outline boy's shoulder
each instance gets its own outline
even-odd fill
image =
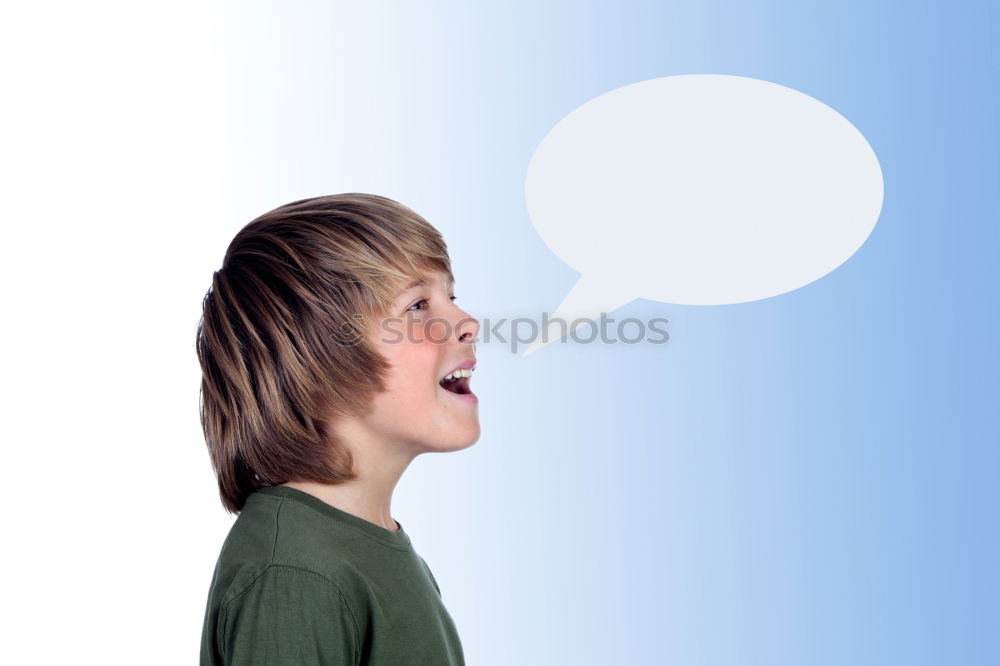
[[[300,571],[304,580],[319,576],[329,581],[350,598],[366,598],[373,567],[393,565],[385,560],[413,554],[408,535],[379,529],[359,518],[345,514],[300,491],[282,487],[266,487],[250,495],[223,543],[216,569],[216,594],[222,593],[222,603],[237,596],[265,572],[279,568],[287,572]]]

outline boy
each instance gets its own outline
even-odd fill
[[[390,510],[392,490],[411,461],[421,453],[460,450],[479,439],[478,403],[469,386],[479,322],[455,305],[450,260],[442,236],[418,214],[390,199],[368,194],[342,194],[293,202],[253,220],[235,236],[205,298],[196,346],[203,373],[201,419],[223,506],[237,517],[221,549],[209,592],[201,644],[201,664],[464,665],[462,645],[433,575]]]

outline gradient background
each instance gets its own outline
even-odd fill
[[[538,316],[555,308],[578,277],[538,239],[522,200],[525,169],[536,144],[565,114],[606,91],[649,78],[690,73],[742,74],[796,88],[839,111],[863,133],[879,157],[886,185],[882,216],[866,244],[839,269],[804,288],[763,301],[730,306],[681,306],[636,299],[611,316],[669,318],[667,345],[553,344],[523,360],[500,344],[480,344],[476,383],[484,435],[465,452],[418,457],[397,488],[392,508],[435,573],[471,664],[917,665],[1000,664],[998,351],[998,76],[994,3],[866,2],[227,2],[219,3],[41,3],[3,9],[0,38],[6,94],[2,123],[7,375],[3,399],[9,473],[4,595],[17,616],[0,643],[4,663],[194,663],[212,568],[232,519],[221,509],[197,419],[198,366],[192,345],[201,299],[232,235],[252,217],[290,200],[334,192],[371,191],[408,204],[442,230],[453,256],[459,304],[477,317]]]

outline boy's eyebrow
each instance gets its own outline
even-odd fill
[[[405,287],[402,291],[408,291],[418,287],[426,285],[426,281],[423,279],[417,279]],[[454,285],[455,281],[454,278],[449,278],[448,283],[450,285]]]

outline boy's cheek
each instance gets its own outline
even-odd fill
[[[444,343],[448,338],[450,333],[448,323],[437,320],[428,324],[425,336],[425,340],[439,344]]]
[[[400,345],[412,343],[423,337],[419,326],[414,325],[414,321],[408,321],[397,318],[388,318],[382,321],[377,338],[378,342],[384,345]]]
[[[440,319],[419,320],[385,319],[379,331],[378,341],[384,345],[400,345],[431,344],[438,345],[446,343],[453,332],[448,322]]]
[[[410,321],[399,323],[396,335],[401,344],[422,344],[441,343],[447,340],[448,332],[448,325],[438,320],[423,321],[415,319]]]

